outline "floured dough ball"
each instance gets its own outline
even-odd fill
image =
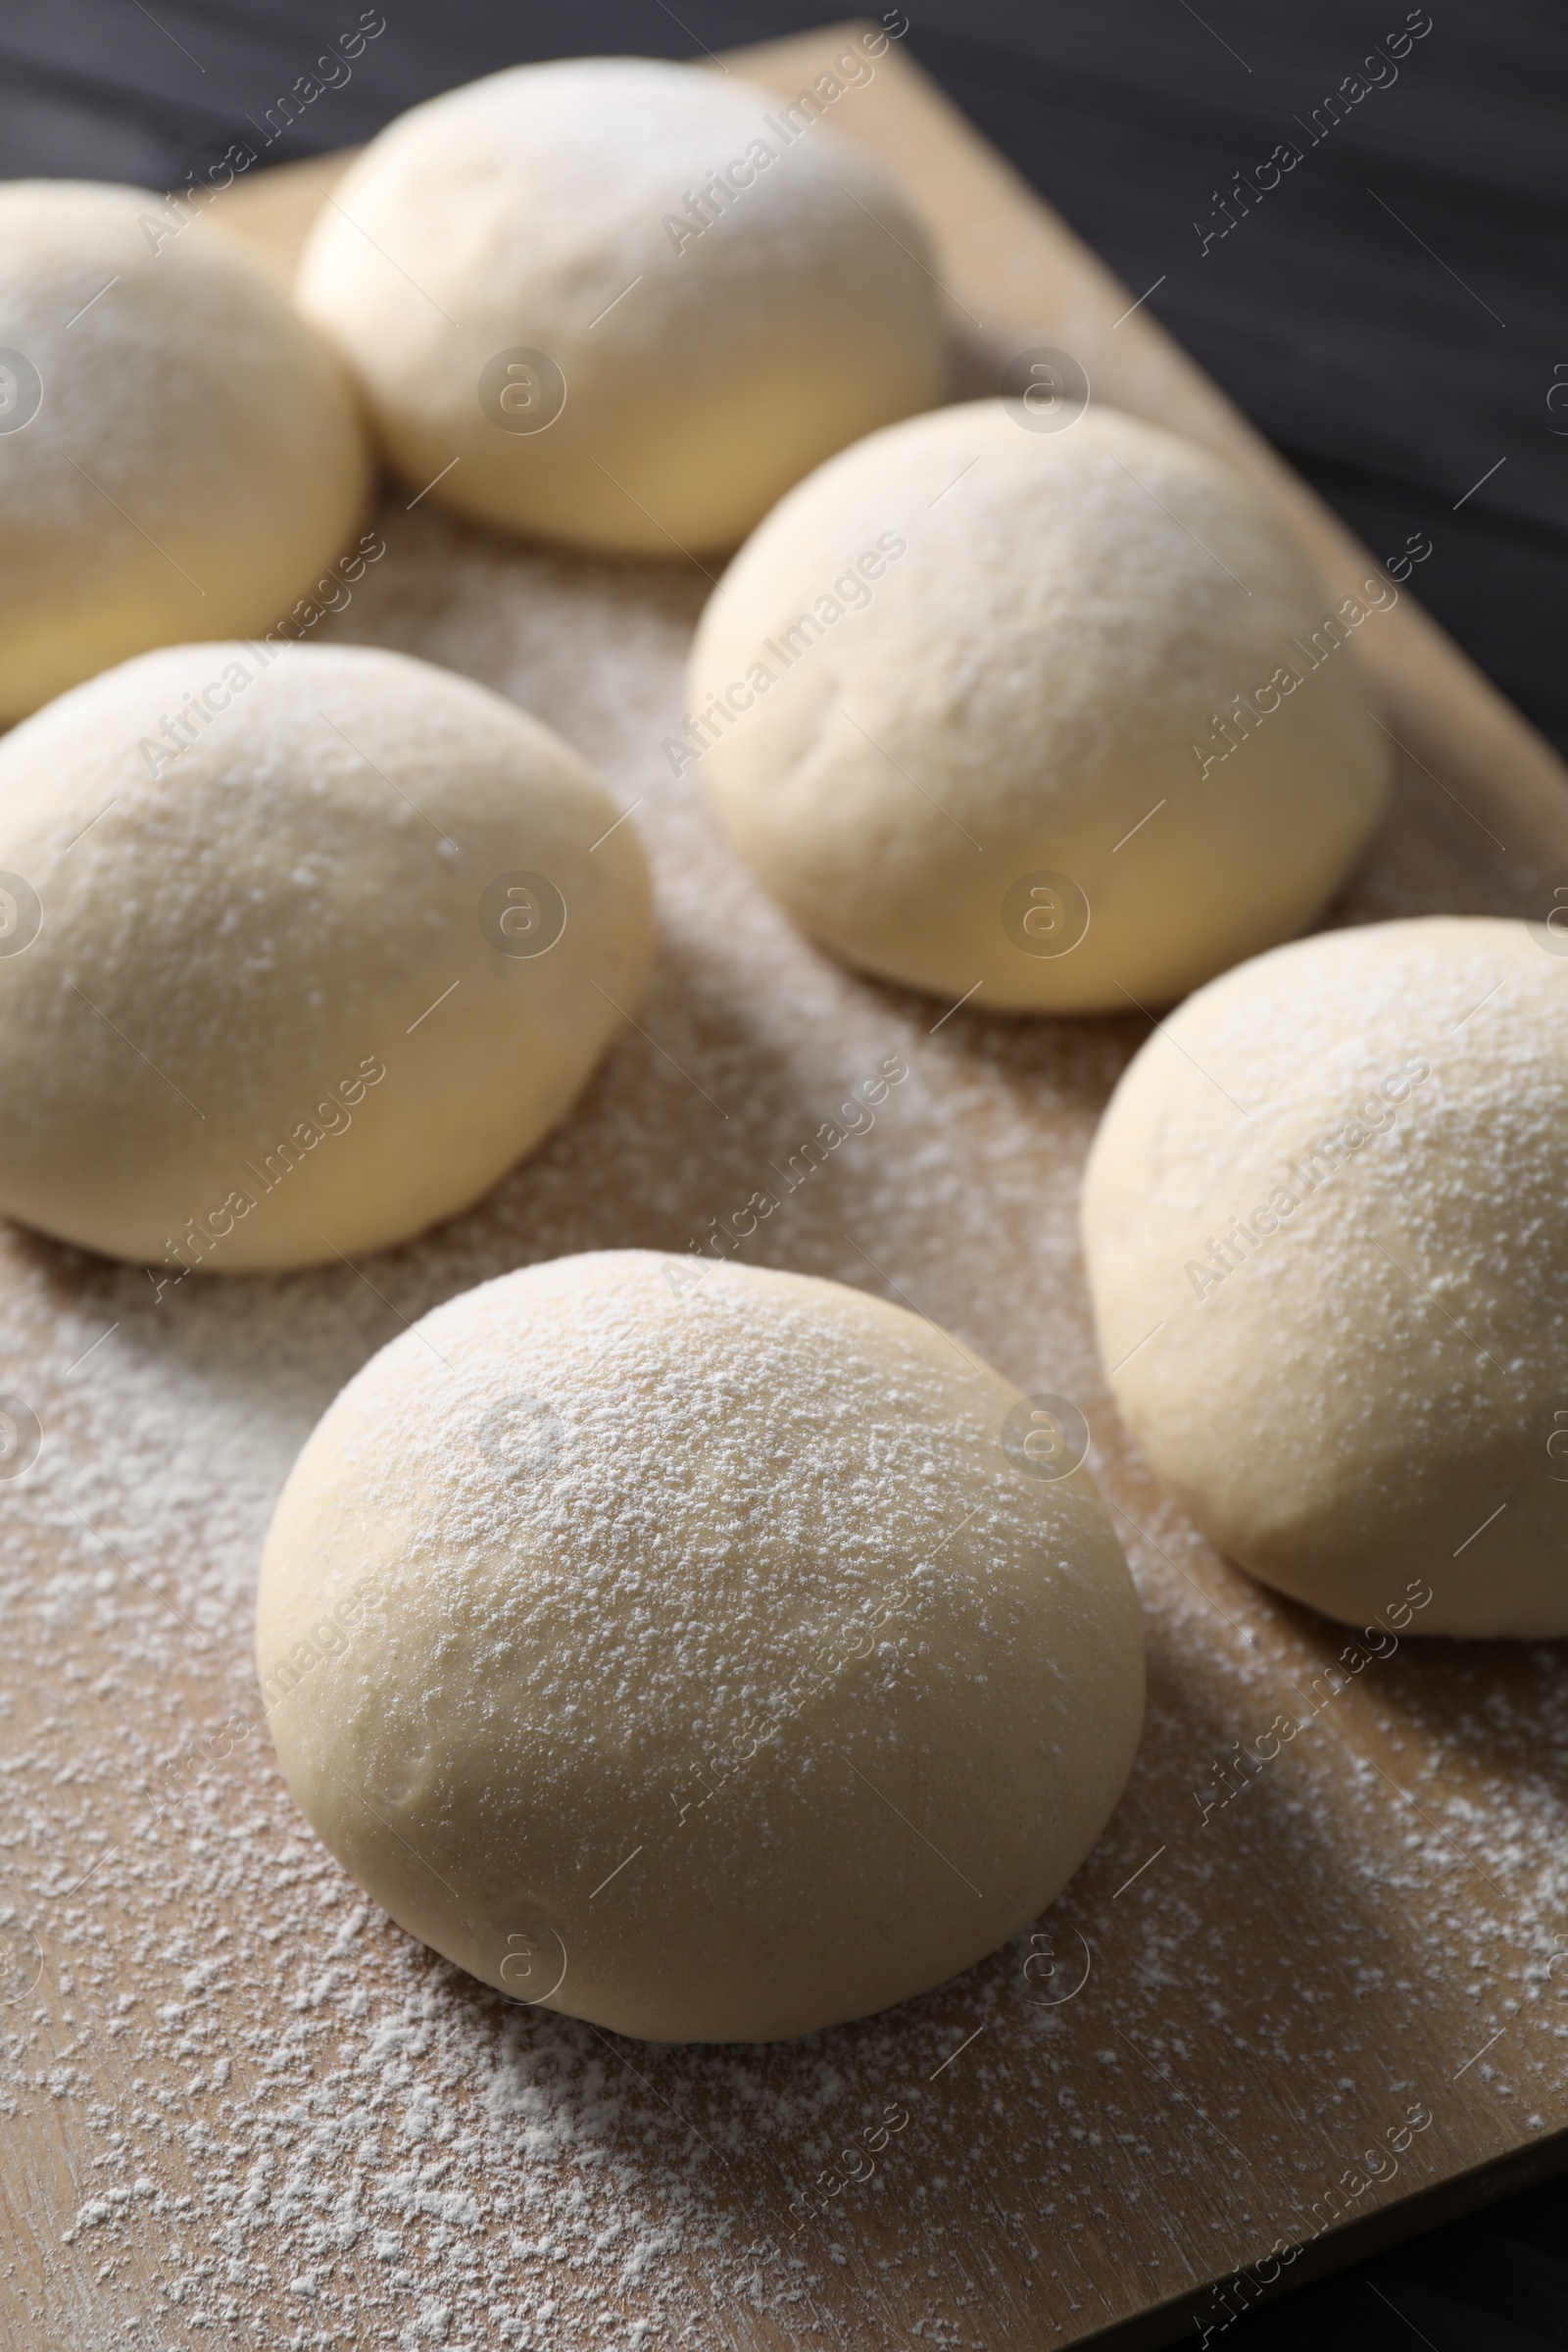
[[[1264,1581],[1341,1620],[1437,1634],[1552,1637],[1568,1634],[1568,970],[1545,927],[1480,917],[1429,917],[1333,933],[1285,947],[1223,977],[1183,1005],[1138,1054],[1111,1100],[1087,1167],[1082,1225],[1101,1348],[1125,1418],[1160,1477],[1218,1546]]]
[[[399,1242],[470,1203],[561,1119],[637,993],[651,953],[650,893],[642,851],[591,771],[555,735],[495,694],[427,663],[380,650],[227,643],[165,649],[121,666],[37,712],[0,747],[0,1209],[59,1238],[163,1270],[164,1277],[302,1265]]]
[[[868,2013],[934,1984],[999,1946],[1051,1901],[1100,1835],[1129,1773],[1144,1709],[1141,1628],[1133,1586],[1096,1487],[1032,1402],[919,1317],[820,1279],[610,1250],[539,1264],[459,1296],[382,1350],[340,1394],[296,1462],[268,1537],[258,1604],[257,1668],[288,1785],[322,1838],[400,1925],[504,1992],[660,2041],[768,2040]]]
[[[243,245],[148,191],[66,182],[22,182],[0,187],[0,722],[8,723],[82,679],[150,646],[267,630],[340,554],[368,492],[368,457],[342,367]]]
[[[1385,802],[1385,752],[1348,638],[1370,610],[1354,598],[1332,608],[1261,494],[1218,458],[1127,416],[1093,409],[1059,432],[1033,431],[1025,400],[950,408],[889,428],[831,461],[788,496],[740,552],[705,610],[692,658],[688,734],[665,745],[673,768],[697,761],[732,844],[799,922],[854,964],[981,1009],[1087,1011],[1164,1002],[1305,924],[1330,896],[1373,829]],[[1397,592],[1374,579],[1367,594],[1386,606]]]
[[[415,488],[475,519],[589,546],[664,556],[734,545],[790,484],[846,442],[940,397],[942,342],[925,232],[882,171],[817,120],[829,102],[820,93],[795,107],[735,77],[624,57],[513,68],[417,107],[378,136],[333,191],[302,257],[297,298],[358,370],[391,460]],[[862,42],[845,50],[845,80],[870,78]]]

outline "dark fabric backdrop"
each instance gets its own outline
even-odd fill
[[[1201,364],[1379,556],[1396,552],[1413,531],[1433,541],[1418,589],[1457,641],[1557,746],[1568,753],[1568,11],[1559,0],[1430,0],[1430,11],[1384,0],[908,0],[910,51],[1122,277],[1150,303]],[[0,24],[0,176],[71,175],[170,186],[221,156],[311,65],[323,40],[360,21],[359,0],[11,0]],[[1257,2310],[1225,2329],[1225,2352],[1314,2352],[1322,2343],[1437,2352],[1517,2352],[1568,2344],[1568,2184],[1554,2182]],[[810,27],[832,12],[818,0],[377,0],[387,22],[341,89],[326,93],[267,153],[273,162],[361,141],[413,102],[510,62],[618,50],[677,57]],[[1330,133],[1308,147],[1301,126],[1381,39],[1430,15],[1431,28]],[[1292,137],[1304,161],[1227,233],[1217,198]]]

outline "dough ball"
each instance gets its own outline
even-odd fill
[[[1265,1582],[1344,1621],[1436,1634],[1541,1637],[1568,1635],[1568,967],[1543,927],[1480,917],[1426,917],[1330,933],[1280,949],[1215,981],[1178,1009],[1130,1063],[1096,1138],[1084,1187],[1083,1234],[1101,1348],[1124,1416],[1158,1475],[1216,1544]]]
[[[99,677],[34,715],[0,745],[0,1206],[48,1234],[179,1276],[186,1267],[234,1272],[329,1260],[403,1240],[468,1205],[564,1115],[635,996],[650,957],[650,891],[639,844],[604,790],[564,743],[497,695],[424,662],[380,650],[227,643],[165,648]]]
[[[1120,1549],[1088,1471],[1043,1476],[1026,1398],[919,1317],[826,1281],[635,1251],[605,1251],[534,1265],[458,1297],[377,1354],[331,1405],[294,1467],[268,1537],[258,1607],[257,1665],[284,1775],[322,1839],[401,1926],[501,1990],[634,2035],[669,2041],[777,2039],[883,2008],[976,1961],[1039,1914],[1084,1858],[1118,1799],[1137,1745],[1144,1703],[1140,1613]]]
[[[433,499],[479,520],[589,546],[662,556],[733,546],[790,484],[846,442],[940,398],[942,340],[925,233],[886,175],[824,123],[736,77],[626,57],[512,68],[414,109],[376,138],[335,190],[302,257],[297,298],[358,370],[394,466]]]
[[[997,400],[961,406],[893,426],[829,462],[768,516],[736,558],[703,614],[691,667],[689,739],[665,745],[677,771],[695,759],[732,844],[797,920],[852,963],[952,1000],[976,990],[979,1009],[1087,1011],[1164,1002],[1307,923],[1332,893],[1380,817],[1387,765],[1348,635],[1259,492],[1212,455],[1116,412],[1091,410],[1064,431],[1033,431]]]
[[[339,555],[368,495],[368,457],[342,368],[243,245],[147,190],[26,180],[0,186],[0,723],[8,723],[102,668],[156,645],[267,630]]]

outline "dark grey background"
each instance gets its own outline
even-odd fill
[[[1235,231],[1202,254],[1195,223],[1215,220],[1214,191],[1264,160],[1407,14],[1405,0],[910,0],[909,49],[1137,292],[1164,277],[1151,307],[1380,556],[1423,530],[1436,550],[1412,583],[1452,634],[1542,729],[1568,751],[1568,662],[1561,652],[1568,558],[1568,322],[1561,318],[1568,232],[1562,164],[1568,85],[1568,10],[1557,0],[1432,0],[1433,28],[1400,65],[1397,82],[1365,98]],[[311,65],[324,40],[356,24],[365,0],[8,0],[0,39],[0,174],[85,175],[166,186],[221,156]],[[822,0],[381,0],[388,29],[367,47],[347,86],[322,96],[268,154],[270,161],[360,141],[411,102],[511,61],[616,49],[677,57],[821,23]]]
[[[1379,556],[1389,557],[1418,530],[1434,543],[1412,585],[1466,651],[1559,747],[1568,753],[1568,322],[1562,312],[1568,276],[1568,10],[1561,0],[1431,0],[1432,29],[1332,133],[1308,149],[1298,126],[1410,12],[1396,0],[908,0],[908,49],[1138,294],[1161,278],[1150,306]],[[9,0],[0,31],[0,176],[74,175],[171,187],[246,139],[330,38],[358,23],[363,0]],[[1224,2330],[1225,2352],[1360,2351],[1516,2352],[1568,2344],[1568,2186],[1557,2182],[1254,2312]],[[520,59],[614,50],[678,57],[808,27],[828,14],[821,0],[378,0],[386,23],[342,88],[326,93],[267,153],[272,162],[358,142],[416,99]],[[1215,194],[1294,135],[1305,159],[1232,233],[1203,249],[1196,223],[1216,224]]]

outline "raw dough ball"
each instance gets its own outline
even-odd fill
[[[228,643],[159,650],[93,680],[33,716],[0,745],[0,1206],[51,1235],[137,1262],[236,1272],[327,1260],[403,1240],[470,1203],[561,1119],[639,989],[651,951],[650,893],[641,850],[610,799],[565,744],[499,696],[429,664],[381,650]]]
[[[1028,1400],[917,1316],[830,1282],[635,1251],[607,1251],[543,1263],[488,1283],[439,1308],[376,1355],[336,1399],[296,1463],[268,1537],[258,1607],[257,1665],[285,1777],[320,1837],[402,1926],[496,1987],[624,2033],[663,2040],[767,2040],[871,2012],[931,1985],[994,1949],[1049,1904],[1093,1844],[1127,1779],[1142,1723],[1143,1674],[1139,1608],[1120,1550],[1089,1472],[1039,1476]]]
[[[1259,1578],[1340,1619],[1369,1626],[1375,1617],[1427,1634],[1563,1636],[1568,1621],[1568,965],[1522,922],[1437,916],[1332,933],[1277,950],[1203,989],[1144,1045],[1113,1095],[1088,1163],[1082,1224],[1102,1351],[1123,1413],[1158,1474],[1213,1542]]]
[[[164,197],[130,188],[34,180],[0,187],[0,721],[6,724],[100,669],[152,646],[268,629],[341,552],[368,491],[368,459],[343,369],[245,247],[206,222],[185,224]]]
[[[300,267],[298,300],[359,370],[393,463],[416,488],[474,518],[584,545],[665,556],[734,545],[790,484],[844,443],[940,397],[942,342],[925,234],[884,172],[820,122],[787,140],[786,103],[738,79],[640,59],[591,59],[511,69],[418,107],[386,129],[351,169],[315,227]]]
[[[1329,604],[1262,496],[1218,458],[1128,416],[1093,409],[1061,432],[1030,431],[998,400],[909,419],[838,456],[784,500],[738,555],[703,614],[691,667],[691,745],[731,843],[798,921],[855,964],[954,1000],[978,988],[978,1008],[1083,1012],[1164,1001],[1306,923],[1329,897],[1374,827],[1385,802],[1385,752],[1349,647],[1314,655]],[[1240,696],[1249,704],[1228,747],[1218,717]],[[670,764],[684,769],[688,748],[670,742]]]

